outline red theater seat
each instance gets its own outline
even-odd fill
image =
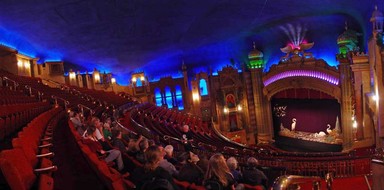
[[[33,188],[34,186],[38,189],[50,190],[53,189],[53,178],[45,174],[41,174],[38,179],[38,176],[34,173],[40,173],[40,170],[34,170],[24,155],[24,153],[19,149],[14,149],[10,150],[5,150],[0,153],[0,167],[5,178],[11,189],[20,190],[27,190]]]

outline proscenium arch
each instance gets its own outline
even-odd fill
[[[335,85],[323,80],[315,78],[309,77],[290,77],[279,80],[278,80],[264,87],[263,91],[264,93],[267,97],[269,101],[271,100],[272,96],[281,91],[289,89],[298,88],[304,88],[311,89],[323,92],[332,96],[340,103],[341,101],[341,90],[339,85]]]

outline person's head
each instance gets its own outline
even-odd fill
[[[96,117],[92,117],[91,120],[91,125],[94,125],[96,127],[100,127],[100,119]]]
[[[187,125],[183,125],[182,130],[182,131],[186,133],[187,132],[189,131],[189,126]]]
[[[112,130],[112,139],[117,139],[115,138],[121,139],[122,138],[122,134],[120,130]]]
[[[142,139],[139,143],[139,147],[140,151],[145,152],[148,147],[149,147],[148,140],[144,138],[145,139]]]
[[[197,162],[201,159],[199,159],[198,155],[194,154],[193,152],[189,152],[189,159],[188,160],[190,163],[197,164]]]
[[[163,153],[159,146],[153,145],[155,146],[152,146],[148,147],[147,151],[145,152],[146,162],[144,166],[145,169],[148,170],[152,171],[156,169],[158,167],[159,163],[162,159],[163,157]]]
[[[229,158],[228,158],[226,162],[229,169],[232,170],[236,170],[238,166],[238,163],[236,159],[237,158],[231,157]]]
[[[94,125],[90,125],[87,130],[87,136],[94,136],[95,134],[96,129]]]
[[[218,153],[216,154],[215,154],[209,159],[208,166],[205,178],[206,180],[209,179],[215,178],[219,180],[222,185],[227,186],[228,182],[226,177],[228,172],[229,174],[230,172],[230,171],[226,163],[225,159],[223,155],[219,153]]]
[[[178,162],[181,164],[186,164],[188,159],[190,158],[190,156],[188,152],[184,152],[180,154],[177,158]]]
[[[109,123],[104,123],[103,128],[107,130],[111,130],[110,125]]]
[[[252,167],[256,167],[258,164],[258,160],[256,158],[252,157],[251,157],[247,159],[247,165]]]
[[[170,157],[174,156],[173,155],[173,149],[174,149],[172,145],[168,145],[166,146],[165,146],[164,150],[167,156],[168,155]]]

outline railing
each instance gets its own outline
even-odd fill
[[[139,135],[137,133],[123,126],[120,122],[116,121],[115,121],[118,126],[122,129],[126,131],[131,134],[135,135],[135,136]]]
[[[296,189],[300,189],[300,184],[308,183],[312,183],[312,189],[315,190],[320,190],[320,186],[321,178],[316,176],[309,177],[292,175],[285,175],[277,178],[272,186],[272,189],[275,190],[283,190]],[[330,190],[332,186],[332,182],[333,178],[331,176],[326,183],[330,183],[329,189],[327,184],[327,188],[329,190]]]
[[[65,110],[69,109],[68,108],[68,105],[71,103],[69,101],[59,97],[52,95],[51,98],[55,100],[55,105],[58,106],[58,100],[62,100],[64,103]]]
[[[36,89],[29,86],[30,85],[25,85],[25,87],[28,91],[28,95],[30,96],[34,95],[32,94],[32,90],[36,91],[38,96],[38,100],[41,101],[42,101],[42,97],[44,94],[44,93]]]
[[[54,84],[57,88],[61,88],[62,89],[64,87],[70,88],[66,86],[62,86],[64,85],[60,83],[49,79],[42,79],[43,84],[49,83]]]
[[[85,109],[89,110],[90,114],[91,117],[94,113],[95,115],[95,111],[92,109],[84,105],[80,104],[78,104],[78,108],[79,108],[83,116],[84,116],[84,109]]]
[[[212,126],[212,131],[218,136],[225,141],[229,142],[230,143],[238,146],[242,148],[249,148],[249,147],[243,144],[235,142],[231,140],[219,132],[216,127],[213,121],[213,118],[211,122]]]
[[[132,123],[135,128],[138,132],[144,136],[149,139],[154,139],[154,135],[152,134],[151,130],[146,127],[141,125],[138,123],[133,119],[133,115],[136,114],[134,110],[132,110],[130,117]]]
[[[19,85],[17,82],[5,76],[3,77],[3,81],[5,81],[6,88],[7,86],[8,88],[9,84],[8,82],[12,82],[14,87],[13,90],[16,90]]]

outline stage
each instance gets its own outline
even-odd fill
[[[341,152],[342,150],[342,144],[334,144],[324,143],[313,141],[304,140],[300,139],[281,136],[276,136],[275,139],[275,146],[280,149],[287,151],[294,152]]]

